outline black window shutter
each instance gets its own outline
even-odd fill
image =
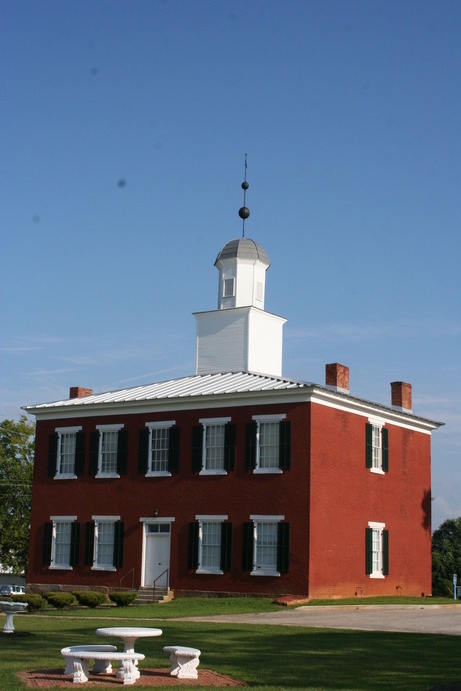
[[[70,559],[70,566],[75,567],[79,567],[80,546],[81,524],[78,522],[74,521],[71,526],[71,536]]]
[[[124,429],[120,429],[118,432],[117,455],[117,473],[120,475],[125,475],[127,471],[128,445],[128,431]]]
[[[370,423],[366,423],[366,468],[372,468],[373,454],[372,439],[373,431],[373,427]]]
[[[95,476],[98,471],[99,443],[100,434],[98,430],[97,430],[90,433],[90,441],[89,464],[89,476]]]
[[[58,433],[52,433],[49,437],[48,460],[48,476],[52,477],[56,474],[57,470],[57,460],[58,438]]]
[[[225,426],[224,453],[224,469],[227,471],[231,471],[235,469],[235,456],[236,434],[236,424],[227,423]]]
[[[180,439],[180,428],[175,426],[171,426],[169,430],[169,441],[168,464],[168,471],[171,473],[177,473],[179,470],[179,461]]]
[[[222,571],[231,571],[232,555],[232,523],[228,522],[223,522],[221,525],[221,546],[220,567]]]
[[[139,430],[138,460],[138,474],[146,474],[148,470],[148,456],[149,440],[150,430],[145,427]]]
[[[286,573],[289,569],[289,544],[290,524],[286,522],[279,522],[277,528],[278,535],[277,536],[277,570],[281,573]]]
[[[256,438],[257,426],[256,421],[254,421],[246,424],[246,430],[245,457],[245,466],[247,470],[255,469],[256,465]]]
[[[366,530],[365,541],[365,558],[366,574],[368,575],[372,573],[372,554],[373,534],[373,530],[367,526]]]
[[[243,523],[243,543],[242,566],[242,571],[251,571],[253,568],[253,544],[254,526],[253,522]]]
[[[383,575],[389,575],[389,530],[382,530],[382,548],[383,552],[382,556],[383,568]]]
[[[188,568],[195,571],[198,567],[198,553],[199,531],[199,526],[198,522],[191,522],[189,525],[189,532],[188,555]]]
[[[200,471],[202,470],[202,458],[203,436],[203,425],[193,426],[192,435],[192,468],[193,472]]]
[[[124,554],[124,521],[116,521],[114,525],[114,542],[113,563],[114,567],[118,568],[123,566]]]
[[[89,566],[93,566],[94,556],[94,543],[95,521],[90,521],[86,523],[85,534],[85,565]]]
[[[288,470],[291,466],[291,421],[287,420],[283,420],[280,422],[279,445],[279,468],[283,470]]]
[[[382,469],[384,472],[388,472],[389,466],[389,462],[388,439],[388,428],[384,427],[382,429]]]
[[[84,472],[85,449],[86,441],[86,437],[85,432],[79,431],[76,435],[75,461],[74,470],[75,475],[82,476]]]
[[[46,522],[44,525],[44,532],[43,555],[43,566],[50,566],[51,562],[52,537],[53,529],[53,522]]]

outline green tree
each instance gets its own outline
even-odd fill
[[[19,421],[5,419],[0,424],[0,564],[11,569],[16,574],[26,573],[28,556],[33,467],[35,426],[23,414]]]
[[[461,517],[454,519],[447,519],[438,529],[434,531],[432,538],[432,589],[434,595],[445,595],[453,594],[453,574],[459,574],[461,583]]]

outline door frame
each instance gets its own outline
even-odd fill
[[[147,525],[170,523],[170,530],[168,538],[170,550],[170,556],[168,578],[167,584],[169,588],[170,580],[171,548],[171,524],[175,522],[175,517],[163,517],[154,516],[150,517],[143,517],[138,520],[143,523],[142,540],[141,578],[141,587],[145,587],[145,566],[147,534]]]

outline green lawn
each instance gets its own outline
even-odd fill
[[[238,614],[274,611],[280,611],[280,606],[275,604],[273,600],[266,598],[245,597],[203,598],[179,598],[166,603],[146,605],[134,605],[127,607],[116,607],[112,606],[94,609],[75,607],[61,611],[57,611],[48,607],[36,613],[40,615],[48,615],[51,611],[54,616],[68,616],[71,612],[73,616],[84,617],[92,617],[101,618],[101,611],[113,617],[126,618],[156,618],[165,619],[181,617],[217,615],[222,614]]]
[[[102,610],[110,616],[122,618],[152,618],[165,619],[182,617],[216,615],[223,614],[239,614],[263,612],[280,611],[281,606],[276,604],[273,599],[252,597],[192,598],[179,598],[167,603],[146,605],[135,605],[128,607],[118,607],[112,606],[94,609],[74,607],[60,611],[47,607],[37,613],[41,615],[48,615],[51,611],[54,616],[67,616],[71,613],[77,617],[93,617],[100,618]],[[453,600],[446,598],[390,597],[374,597],[361,599],[352,598],[340,600],[313,600],[308,603],[309,606],[360,605],[418,605],[425,606],[438,604],[453,605]],[[457,605],[461,606],[461,601],[457,601]]]
[[[190,645],[202,649],[201,668],[208,668],[244,681],[255,690],[310,689],[370,689],[419,691],[461,680],[460,638],[453,636],[367,632],[264,625],[239,625],[172,621],[170,617],[249,611],[266,611],[274,606],[268,601],[255,601],[251,598],[238,598],[239,602],[232,600],[181,600],[165,605],[56,612],[50,610],[38,615],[16,615],[14,621],[18,635],[0,636],[0,689],[15,691],[26,688],[16,677],[16,671],[63,667],[63,661],[59,651],[64,645],[115,642],[95,635],[96,626],[117,625],[116,617],[128,618],[133,621],[143,619],[146,626],[160,626],[164,632],[161,638],[139,639],[135,648],[147,656],[142,666],[168,668],[168,656],[162,651],[163,645],[174,644]]]

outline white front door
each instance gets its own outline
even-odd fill
[[[144,587],[152,587],[155,580],[159,579],[156,583],[156,587],[167,587],[169,583],[170,549],[170,523],[145,524],[146,535],[145,533]]]

